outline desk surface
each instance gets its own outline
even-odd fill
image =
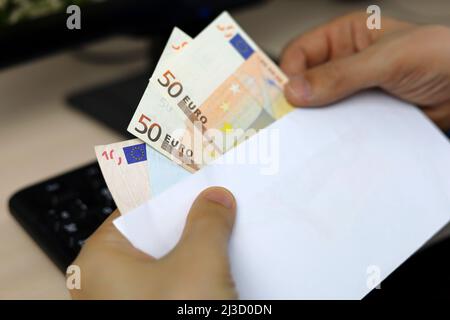
[[[64,277],[60,272],[9,214],[8,199],[17,190],[26,186],[94,160],[93,146],[123,140],[121,136],[67,106],[65,96],[70,92],[131,74],[143,69],[145,65],[144,59],[137,59],[132,62],[119,65],[90,65],[77,60],[71,52],[67,52],[5,70],[0,71],[0,143],[3,151],[0,160],[0,298],[15,299],[64,299],[69,297],[65,287]],[[237,20],[260,45],[272,54],[276,55],[287,41],[298,33],[353,8],[365,9],[364,2],[322,1],[316,0],[312,5],[310,1],[277,1],[269,2],[259,7],[250,8],[236,14]],[[90,50],[116,50],[122,48],[141,50],[145,47],[144,43],[121,38],[113,38]],[[398,13],[398,4],[405,1],[393,1],[397,6],[385,9],[388,14],[392,12],[397,16],[411,16],[406,12]],[[438,15],[428,15],[433,22],[444,22],[447,17]],[[261,28],[261,21],[272,21],[272,30],[268,33],[266,28]],[[448,1],[436,1],[449,8]],[[422,22],[431,22],[426,19],[415,18]],[[439,11],[442,6],[436,5],[435,10]]]

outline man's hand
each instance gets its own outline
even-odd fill
[[[400,98],[418,105],[423,109],[425,113],[443,129],[450,130],[450,28],[442,26],[419,26],[383,17],[381,30],[369,30],[366,26],[367,13],[353,13],[330,22],[294,39],[284,50],[281,60],[281,67],[291,78],[285,89],[286,98],[293,104],[299,106],[319,106],[334,102],[360,90],[372,87],[379,87]]]
[[[200,194],[192,205],[182,237],[178,244],[169,254],[158,260],[147,255],[134,248],[120,233],[111,222],[120,215],[118,211],[114,212],[87,241],[79,255],[73,264],[78,265],[81,270],[81,290],[71,290],[72,297],[78,299],[232,299],[237,297],[229,266],[228,253],[228,242],[235,219],[236,205],[234,197],[228,190],[218,187],[213,187],[207,189]]]

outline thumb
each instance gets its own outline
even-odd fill
[[[105,220],[97,229],[87,240],[86,244],[96,243],[101,244],[110,243],[115,244],[122,243],[126,244],[131,245],[127,239],[122,235],[114,225],[113,221],[119,217],[120,217],[120,211],[116,210],[108,216]]]
[[[180,255],[187,259],[192,259],[199,267],[205,267],[205,270],[228,268],[228,244],[235,218],[236,210],[236,204],[235,199],[231,192],[224,188],[220,187],[212,187],[201,192],[194,202],[190,210],[182,237],[173,253],[181,259]]]
[[[84,257],[87,251],[91,253],[96,252],[94,260],[98,260],[98,257],[102,254],[108,255],[111,251],[109,250],[119,250],[122,252],[126,252],[139,257],[144,257],[148,260],[154,260],[154,258],[144,254],[144,253],[136,249],[122,233],[117,229],[113,223],[114,220],[120,217],[120,212],[116,209],[97,229],[86,241],[82,248],[77,261],[80,257]]]
[[[382,68],[386,66],[386,63],[379,63],[379,59],[370,50],[365,50],[351,56],[330,61],[326,63],[307,70],[302,74],[293,76],[285,88],[285,94],[288,101],[295,106],[306,107],[320,106],[331,103],[350,95],[360,90],[380,85],[383,73]]]

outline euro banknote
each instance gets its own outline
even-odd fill
[[[147,145],[147,160],[148,174],[150,183],[150,190],[152,197],[156,196],[166,190],[170,187],[183,179],[191,174],[191,173],[186,170],[160,153],[154,150],[154,149]]]
[[[162,192],[191,173],[196,171],[246,138],[289,112],[293,108],[284,100],[283,87],[287,80],[278,68],[256,45],[229,15],[226,11],[216,19],[203,31],[194,40],[178,28],[174,28],[145,92],[128,127],[128,131],[137,137],[132,143],[145,142],[146,158],[139,167],[127,169],[131,172],[140,172],[140,181],[131,186],[147,191],[138,197],[131,195],[130,190],[120,191],[131,184],[121,182],[129,179],[127,171],[117,166],[113,167],[113,161],[100,158],[106,147],[120,149],[132,142],[126,141],[96,148],[98,158],[109,187],[120,209],[124,213],[141,204],[151,196]]]
[[[104,178],[118,209],[122,213],[126,213],[139,206],[150,199],[150,189],[147,162],[147,155],[146,144],[138,139],[132,139],[106,145],[100,145],[95,147],[95,152]]]
[[[171,176],[173,172],[177,173],[181,172],[172,167],[177,166],[168,160],[160,159],[155,155],[158,148],[146,139],[147,145],[141,139],[133,139],[105,145],[95,146],[96,156],[106,182],[119,210],[123,214],[129,212],[130,210],[139,206],[149,199],[152,193],[151,186],[164,186],[167,181],[173,181],[165,178],[164,174]],[[170,37],[163,51],[160,62],[184,47],[191,38],[178,28],[174,28]],[[146,99],[151,94],[147,89],[133,117],[137,117],[139,112],[150,107],[155,106],[154,102],[157,97]],[[155,104],[159,109],[157,114],[167,119],[176,118],[171,116],[170,108],[163,100],[162,104]],[[151,178],[149,171],[148,158],[153,159],[158,161],[152,161],[154,176],[157,180],[150,184]],[[139,161],[133,161],[132,157],[139,155]],[[167,121],[170,126],[172,121]],[[151,145],[154,149],[148,147]],[[163,189],[157,189],[158,192]]]
[[[213,146],[202,152],[203,165],[217,157],[210,153],[222,154],[243,140],[291,111],[293,107],[284,99],[283,88],[287,79],[280,69],[273,63],[228,14],[224,12],[208,26],[181,52],[162,61],[150,80],[149,87],[154,88],[166,99],[180,117],[184,119],[186,129],[192,122]]]
[[[104,178],[118,208],[121,213],[125,214],[131,210],[138,207],[151,198],[166,190],[172,185],[191,174],[189,172],[154,149],[139,139],[132,139],[106,145],[100,145],[95,147],[96,156]]]
[[[146,89],[132,118],[127,129],[132,134],[145,142],[162,154],[181,165],[187,170],[191,172],[198,170],[192,149],[191,142],[186,139],[182,139],[185,129],[192,133],[195,130],[190,123],[187,127],[183,118],[177,116],[173,106],[149,85]],[[154,72],[161,73],[160,67],[163,62],[173,56],[177,55],[190,45],[191,39],[186,33],[175,27],[166,46]],[[204,137],[199,132],[197,137],[201,144]]]

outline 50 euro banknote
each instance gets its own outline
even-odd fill
[[[283,89],[287,79],[280,69],[273,63],[228,14],[224,12],[209,25],[181,52],[162,61],[150,80],[150,87],[163,97],[183,121],[177,124],[185,135],[178,139],[182,141],[192,141],[193,130],[200,130],[208,147],[200,146],[201,155],[195,156],[196,166],[201,167],[252,135],[292,110],[292,106],[284,98]]]
[[[186,124],[183,118],[176,114],[176,109],[154,88],[149,83],[129,124],[127,130],[132,134],[143,141],[168,158],[177,163],[190,172],[196,172],[200,167],[196,164],[201,161],[196,161],[192,146],[193,142],[186,138],[186,132],[195,136],[199,145],[206,144],[202,135],[192,124]],[[160,59],[153,73],[161,73],[161,66],[163,62],[172,57],[178,55],[188,47],[192,41],[192,38],[178,28],[174,28]]]

